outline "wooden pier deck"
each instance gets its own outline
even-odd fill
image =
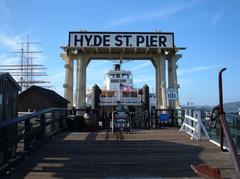
[[[132,134],[113,134],[109,131],[89,132],[77,132],[71,133],[67,132],[63,132],[53,137],[49,141],[34,152],[27,158],[19,164],[7,178],[16,179],[20,178],[31,179],[50,179],[55,178],[68,179],[91,178],[198,178],[190,168],[190,164],[197,164],[206,163],[219,168],[224,178],[234,178],[235,174],[229,153],[222,153],[219,148],[213,144],[207,141],[192,141],[188,135],[179,133],[177,127],[157,130],[133,130]]]

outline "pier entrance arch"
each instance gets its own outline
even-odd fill
[[[175,109],[179,106],[178,91],[179,86],[177,80],[177,75],[176,71],[177,67],[176,62],[183,56],[176,53],[180,50],[186,49],[182,47],[176,47],[174,43],[174,33],[170,32],[84,32],[79,32],[69,32],[69,38],[68,45],[60,47],[65,51],[60,56],[65,60],[65,73],[64,96],[70,103],[68,107],[72,109],[73,102],[74,60],[77,60],[76,89],[76,108],[85,108],[86,92],[86,69],[91,59],[97,60],[98,59],[120,59],[151,60],[151,61],[155,68],[156,90],[156,108],[161,109]],[[168,79],[165,79],[167,75]]]

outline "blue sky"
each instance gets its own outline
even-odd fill
[[[63,95],[64,71],[64,63],[59,56],[62,51],[59,47],[67,44],[69,31],[87,30],[90,31],[145,31],[150,32],[158,30],[175,33],[175,45],[179,47],[188,47],[185,51],[180,52],[184,57],[178,61],[178,77],[180,86],[179,95],[181,104],[186,104],[190,99],[196,104],[203,105],[205,104],[214,105],[218,103],[217,81],[217,73],[223,67],[229,68],[224,74],[224,102],[240,101],[240,95],[239,91],[240,87],[239,79],[240,75],[240,56],[239,58],[240,47],[239,43],[240,39],[240,14],[239,10],[240,6],[240,0],[234,0],[165,0],[123,0],[119,1],[109,0],[90,0],[86,1],[82,0],[53,0],[49,1],[45,0],[38,1],[30,0],[0,0],[0,64],[13,64],[19,62],[19,57],[11,52],[20,49],[17,43],[26,40],[27,35],[30,35],[31,40],[40,42],[34,49],[44,51],[36,61],[45,65],[48,69],[49,78],[56,91]],[[152,64],[148,61],[133,61],[123,65],[123,69],[130,69],[133,71],[135,86],[140,88],[146,83],[152,88],[151,91],[155,88],[155,73]],[[103,75],[104,71],[111,68],[114,63],[107,61],[92,61],[88,67],[87,72],[87,81],[88,87],[95,83],[102,85]]]

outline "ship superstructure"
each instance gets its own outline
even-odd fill
[[[141,96],[139,93],[139,89],[133,87],[133,76],[131,71],[127,70],[122,70],[120,64],[115,64],[113,70],[110,70],[105,73],[104,78],[103,86],[101,89],[100,102],[100,106],[116,106],[118,101],[127,106],[141,106],[142,104],[141,100]],[[91,95],[92,93],[90,89],[87,93],[87,105],[91,105]]]
[[[133,77],[131,71],[123,70],[121,70],[121,66],[120,64],[116,64],[115,66],[114,64],[114,70],[110,70],[105,73],[104,77],[104,84],[103,89],[106,90],[118,90],[120,86],[120,84],[123,84],[129,86],[131,88],[133,88]]]

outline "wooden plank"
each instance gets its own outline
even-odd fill
[[[151,177],[160,178],[198,178],[190,167],[190,164],[197,164],[206,163],[217,167],[221,170],[223,177],[234,178],[235,174],[229,153],[222,153],[218,147],[207,141],[192,141],[187,134],[179,133],[177,128],[168,128],[157,130],[135,130],[130,134],[113,134],[109,131],[62,133],[56,136],[51,140],[40,148],[19,165],[7,178],[16,178],[35,179],[42,178],[46,179],[57,178],[68,178],[72,179],[83,178],[94,178],[98,177],[103,178],[108,177],[134,178],[138,177],[143,178]]]

